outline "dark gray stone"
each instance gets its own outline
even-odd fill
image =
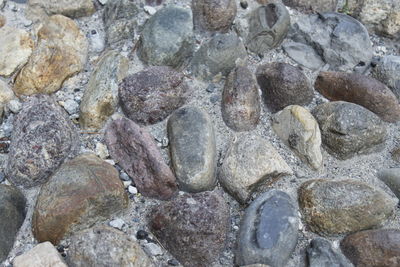
[[[310,46],[303,43],[291,41],[286,41],[282,46],[285,52],[294,60],[305,67],[313,70],[317,70],[319,69],[325,64],[323,60],[314,49]]]
[[[189,192],[199,192],[214,189],[216,182],[216,144],[213,125],[209,116],[206,112],[196,107],[184,107],[173,113],[169,119],[167,127],[170,144],[171,161],[180,189]]]
[[[339,250],[334,249],[329,241],[325,239],[317,237],[311,241],[309,246],[307,249],[308,266],[311,267],[354,267]]]
[[[273,189],[261,195],[254,201],[250,205],[246,210],[240,227],[238,239],[238,250],[236,256],[236,262],[239,266],[259,263],[267,264],[273,266],[284,266],[290,257],[296,246],[298,237],[298,228],[299,220],[297,207],[286,193]]]
[[[0,249],[0,262],[3,262],[7,257],[14,243],[16,235],[24,220],[25,219],[26,211],[25,207],[26,203],[25,197],[23,195],[17,188],[10,186],[1,184],[0,187]]]
[[[377,175],[379,179],[383,181],[392,191],[399,199],[400,197],[400,168],[391,168],[387,169],[384,169],[379,171]]]
[[[388,55],[380,59],[373,71],[373,76],[378,80],[387,85],[400,100],[400,56]]]
[[[249,19],[249,32],[246,44],[250,51],[261,54],[281,44],[289,29],[290,23],[290,16],[286,8],[283,4],[276,2],[261,6],[254,10]]]
[[[216,75],[220,73],[224,76],[227,76],[236,65],[235,63],[237,59],[241,58],[243,60],[247,58],[247,52],[242,42],[235,33],[229,33],[225,34],[217,34],[207,43],[201,46],[199,50],[195,54],[192,63],[192,70],[196,77],[208,80],[213,78]]]
[[[173,6],[169,6],[161,9],[148,20],[145,25],[140,39],[141,43],[139,50],[139,56],[141,60],[150,65],[164,65],[174,67],[180,67],[186,63],[191,58],[193,50],[193,23],[191,10],[189,10]]]
[[[335,101],[318,105],[312,112],[319,124],[321,131],[322,140],[323,144],[328,151],[339,159],[347,159],[359,154],[366,154],[375,152],[381,149],[386,139],[387,135],[386,126],[377,115],[363,107],[352,103],[341,101]]]
[[[50,96],[44,95],[37,95],[30,98],[24,105],[14,122],[13,131],[11,139],[10,150],[6,172],[7,177],[12,183],[26,187],[32,187],[46,182],[48,178],[61,164],[68,156],[74,153],[79,139],[72,123],[65,112]]]

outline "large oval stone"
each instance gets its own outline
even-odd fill
[[[236,1],[232,0],[192,0],[192,8],[194,20],[194,24],[195,28],[200,30],[204,29],[212,31],[216,31],[227,32],[232,24],[235,18],[237,10]]]
[[[382,120],[389,122],[395,122],[400,120],[400,108],[399,101],[391,90],[382,83],[370,77],[355,73],[335,72],[321,72],[318,76],[315,83],[315,89],[319,91],[325,97],[332,101],[345,101],[354,103],[362,106],[377,114]]]
[[[397,202],[382,190],[374,188],[365,183],[355,180],[350,179],[344,180],[333,180],[313,179],[302,184],[298,191],[299,199],[299,205],[305,220],[312,231],[324,235],[334,235],[354,232],[371,228],[377,226],[385,221],[392,214]]]
[[[14,122],[14,129],[11,138],[10,149],[6,171],[6,175],[12,183],[26,187],[32,187],[46,182],[48,178],[60,165],[68,156],[74,153],[78,143],[78,136],[74,127],[64,111],[61,108],[51,97],[44,95],[37,95],[29,99],[24,105]]]
[[[111,165],[92,154],[85,154],[77,157],[70,161],[65,163],[53,174],[48,183],[42,186],[36,204],[32,220],[32,230],[35,237],[39,242],[49,241],[56,245],[66,236],[77,231],[88,228],[98,221],[106,220],[113,214],[126,208],[128,204],[128,198],[123,185],[119,177],[118,171]]]
[[[284,266],[290,257],[296,246],[298,237],[298,229],[299,219],[297,214],[298,212],[296,207],[289,195],[281,191],[275,190],[270,190],[261,195],[254,201],[250,205],[246,210],[241,223],[238,239],[238,250],[236,256],[236,263],[241,266],[258,263],[267,264],[273,266]]]
[[[170,198],[176,193],[177,187],[175,177],[168,165],[164,163],[160,150],[156,145],[152,136],[146,129],[140,127],[131,120],[124,118],[119,118],[112,121],[106,128],[105,139],[107,146],[111,156],[125,171],[133,180],[140,193],[144,196],[165,200]]]
[[[158,206],[151,213],[149,225],[152,232],[166,249],[181,262],[182,266],[197,266],[201,267],[212,266],[212,263],[217,260],[219,255],[225,246],[226,237],[229,226],[229,208],[222,196],[215,192],[203,192],[195,194],[186,194],[178,197],[171,201]]]
[[[196,107],[185,107],[178,110],[172,114],[168,121],[167,127],[170,144],[171,162],[179,184],[180,189],[189,192],[199,192],[213,189],[216,184],[216,144],[213,125],[209,116],[206,112]]]

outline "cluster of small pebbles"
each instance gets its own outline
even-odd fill
[[[400,266],[400,81],[400,2],[396,0],[182,0],[0,0],[0,267],[125,266],[191,266],[303,267]]]

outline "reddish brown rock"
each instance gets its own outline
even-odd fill
[[[118,118],[111,122],[107,127],[105,137],[107,146],[111,156],[126,172],[133,179],[138,190],[142,195],[163,200],[171,198],[177,190],[176,179],[169,166],[165,164],[160,152],[151,135],[146,129],[140,127],[132,121],[126,118]]]
[[[355,103],[364,107],[377,114],[383,120],[389,122],[395,122],[400,120],[400,108],[399,101],[391,90],[382,83],[377,80],[360,74],[340,72],[321,72],[318,77],[315,83],[315,89],[331,101],[345,101]]]
[[[221,109],[222,107],[222,117],[227,126],[236,131],[246,131],[254,129],[258,125],[260,114],[260,97],[258,92],[258,88],[252,74],[248,68],[240,66],[231,71],[226,81],[225,86],[223,91]]]
[[[169,67],[163,66],[155,66],[129,76],[125,78],[119,87],[119,92],[121,107],[129,119],[133,120],[137,123],[146,125],[156,123],[164,119],[174,111],[185,103],[186,99],[185,95],[188,89],[182,73],[176,71]]]
[[[195,266],[199,267],[212,266],[212,263],[217,260],[220,253],[224,247],[229,224],[229,208],[222,196],[215,192],[203,192],[195,194],[186,194],[155,208],[150,217],[150,227],[151,231],[158,239],[165,248],[180,261],[183,266]]]
[[[65,163],[59,168],[45,185],[43,185],[39,194],[32,220],[33,233],[36,239],[40,242],[49,241],[55,245],[65,236],[77,231],[89,228],[96,222],[108,219],[112,214],[126,208],[128,203],[128,199],[117,170],[111,165],[92,154],[85,154]]]
[[[378,230],[371,230],[359,232],[348,236],[342,240],[340,247],[342,251],[353,264],[358,267],[389,267],[400,266],[400,231],[393,229],[380,229]]]

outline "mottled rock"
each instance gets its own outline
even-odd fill
[[[196,107],[183,107],[172,114],[168,121],[167,127],[170,144],[171,161],[180,189],[189,192],[199,192],[214,189],[216,182],[216,143],[213,124],[208,114],[204,111]]]
[[[67,263],[71,267],[77,267],[96,266],[100,267],[119,266],[146,267],[154,266],[149,258],[137,242],[127,235],[119,231],[106,226],[95,226],[95,227],[79,232],[71,237],[71,244],[68,251]]]
[[[125,78],[119,87],[119,93],[121,106],[127,117],[136,122],[144,125],[153,124],[163,120],[175,110],[182,106],[186,100],[186,94],[188,90],[188,86],[184,79],[184,74],[166,66],[155,66],[136,73]]]
[[[400,236],[400,231],[396,229],[380,229],[378,230],[368,230],[352,234],[343,239],[340,246],[343,252],[355,266],[384,267],[400,266],[400,248],[399,244]]]
[[[26,187],[32,187],[46,182],[48,178],[61,164],[68,156],[74,153],[78,142],[78,137],[74,127],[64,111],[61,108],[51,97],[44,95],[37,95],[29,99],[24,105],[14,122],[13,130],[11,138],[10,149],[6,172],[7,177],[12,183]]]
[[[51,0],[29,0],[29,8],[32,9],[37,9],[37,8],[41,9],[48,15],[61,14],[68,17],[75,18],[83,17],[92,15],[96,11],[92,0],[59,0],[55,1]]]
[[[25,253],[14,258],[13,263],[13,267],[69,267],[65,263],[61,256],[53,245],[49,242],[45,242],[37,245],[32,249]]]
[[[128,60],[116,51],[107,51],[100,59],[94,71],[91,76],[84,93],[80,106],[80,124],[83,129],[93,129],[97,130],[102,128],[107,119],[115,112],[118,104],[118,85],[126,75],[128,68]]]
[[[220,73],[224,76],[227,76],[236,65],[236,60],[239,59],[245,60],[247,57],[247,53],[243,43],[242,42],[235,33],[229,33],[225,34],[217,34],[207,43],[203,44],[197,52],[196,52],[192,61],[192,70],[196,77],[208,80]]]
[[[0,76],[9,76],[24,65],[28,60],[32,52],[34,45],[34,43],[29,33],[24,30],[6,26],[4,27],[0,27],[0,37],[1,41],[0,52]]]
[[[258,83],[263,93],[264,100],[268,107],[272,112],[276,112],[290,105],[307,105],[313,100],[313,90],[308,79],[302,71],[298,68],[286,63],[281,63],[275,62],[261,65],[257,68],[256,75]]]
[[[380,59],[373,71],[373,76],[378,80],[383,83],[387,85],[397,97],[400,100],[400,56],[388,55]]]
[[[284,266],[290,257],[296,246],[298,237],[298,230],[299,220],[297,207],[289,195],[284,192],[272,189],[266,192],[253,201],[246,210],[241,223],[238,238],[238,250],[236,256],[236,264],[243,265],[259,263],[266,264],[273,266]]]
[[[17,76],[13,90],[18,95],[30,95],[38,93],[44,93],[49,94],[58,90],[63,85],[64,80],[81,71],[86,61],[88,45],[85,35],[80,30],[76,23],[72,20],[61,15],[53,15],[46,23],[42,25],[38,32],[38,42],[28,62],[23,68]]]
[[[300,106],[293,105],[287,107],[273,116],[272,126],[275,132],[285,144],[291,148],[300,158],[303,161],[316,170],[323,168],[323,160],[321,152],[321,135],[318,123],[308,110]]]
[[[145,129],[140,127],[131,120],[124,118],[119,118],[112,121],[107,127],[105,137],[107,146],[111,156],[124,170],[133,180],[140,193],[144,196],[165,200],[171,198],[175,193],[177,189],[176,180],[174,175],[168,165],[164,163],[161,153],[150,133]]]
[[[292,175],[292,170],[269,142],[260,137],[249,134],[242,134],[232,142],[226,154],[222,165],[219,169],[218,178],[222,186],[234,197],[241,203],[246,203],[251,197],[253,192],[261,190],[266,186],[271,184],[284,175]]]
[[[26,200],[22,193],[16,188],[8,185],[0,184],[0,218],[1,216],[0,225],[0,262],[3,262],[7,257],[9,253],[13,246],[17,232],[18,232],[25,218],[26,212]]]
[[[134,35],[135,28],[137,27],[137,23],[135,19],[136,15],[140,12],[135,2],[128,0],[115,0],[113,1],[108,1],[104,8],[103,19],[105,25],[105,29],[107,34],[107,42],[110,44],[126,39],[133,39]]]
[[[215,192],[204,192],[195,194],[186,194],[178,197],[171,201],[155,207],[150,217],[150,228],[152,232],[166,249],[184,266],[197,266],[201,267],[210,266],[218,257],[225,245],[226,237],[229,226],[229,208],[222,196]]]
[[[307,249],[307,255],[309,267],[354,267],[346,258],[341,252],[333,248],[331,244],[328,240],[318,237],[311,241],[309,246]]]
[[[221,102],[222,117],[227,126],[236,131],[246,131],[253,130],[258,124],[260,116],[260,98],[257,85],[252,73],[247,67],[239,66],[232,70],[226,80],[222,95],[222,104]]]
[[[15,98],[15,96],[11,88],[9,87],[7,83],[1,80],[0,81],[0,123],[2,122],[2,118],[4,109],[11,100]]]
[[[291,7],[308,9],[314,11],[319,12],[323,12],[336,11],[337,3],[338,5],[338,0],[283,0],[283,3],[287,6]]]
[[[340,159],[347,159],[359,154],[367,154],[379,151],[383,146],[386,140],[387,136],[386,126],[378,116],[361,106],[351,103],[340,101],[335,101],[318,105],[312,112],[318,122],[321,130],[323,146],[333,155]]]
[[[286,8],[283,4],[276,2],[261,6],[254,10],[249,19],[249,32],[246,43],[248,48],[253,52],[261,54],[280,45],[289,30],[290,22],[290,16]]]
[[[325,62],[328,66],[329,70],[342,71],[353,71],[364,72],[368,67],[371,61],[373,54],[372,45],[367,30],[360,22],[349,16],[342,14],[329,12],[309,15],[300,15],[298,19],[294,23],[291,30],[288,35],[288,39],[294,41],[288,45],[284,45],[285,52],[297,62],[305,66],[313,65],[313,69],[318,69],[320,62]],[[309,52],[313,49],[315,53]],[[310,62],[310,56],[313,63]]]
[[[192,0],[192,8],[194,23],[195,28],[200,30],[203,29],[214,31],[227,32],[232,24],[235,18],[237,10],[236,1],[232,0]]]
[[[106,220],[113,214],[122,210],[128,206],[128,198],[123,185],[119,178],[118,171],[111,165],[102,160],[93,154],[83,154],[65,163],[54,173],[46,184],[42,186],[36,204],[32,220],[32,230],[35,237],[39,242],[49,241],[56,245],[65,237],[77,231],[89,228],[96,222]]]
[[[374,188],[367,184],[359,181],[350,179],[342,180],[335,180],[313,179],[302,184],[298,191],[299,199],[299,205],[303,214],[303,218],[313,232],[323,235],[333,235],[349,233],[367,229],[378,226],[385,221],[392,214],[397,202],[382,190]]]
[[[375,113],[385,121],[390,122],[395,122],[400,120],[400,108],[399,101],[390,89],[380,82],[370,77],[355,73],[333,72],[321,72],[318,76],[315,83],[315,89],[319,91],[325,97],[332,101],[338,101],[338,100],[350,102],[360,105],[370,110]]]
[[[186,63],[191,58],[193,51],[193,23],[191,10],[189,10],[174,6],[169,6],[161,9],[147,21],[143,29],[141,37],[141,44],[139,48],[139,56],[141,60],[150,65],[165,65],[173,67],[180,67]]]
[[[400,197],[400,168],[391,168],[387,169],[384,169],[379,171],[377,175],[379,179],[383,181],[399,199]]]

